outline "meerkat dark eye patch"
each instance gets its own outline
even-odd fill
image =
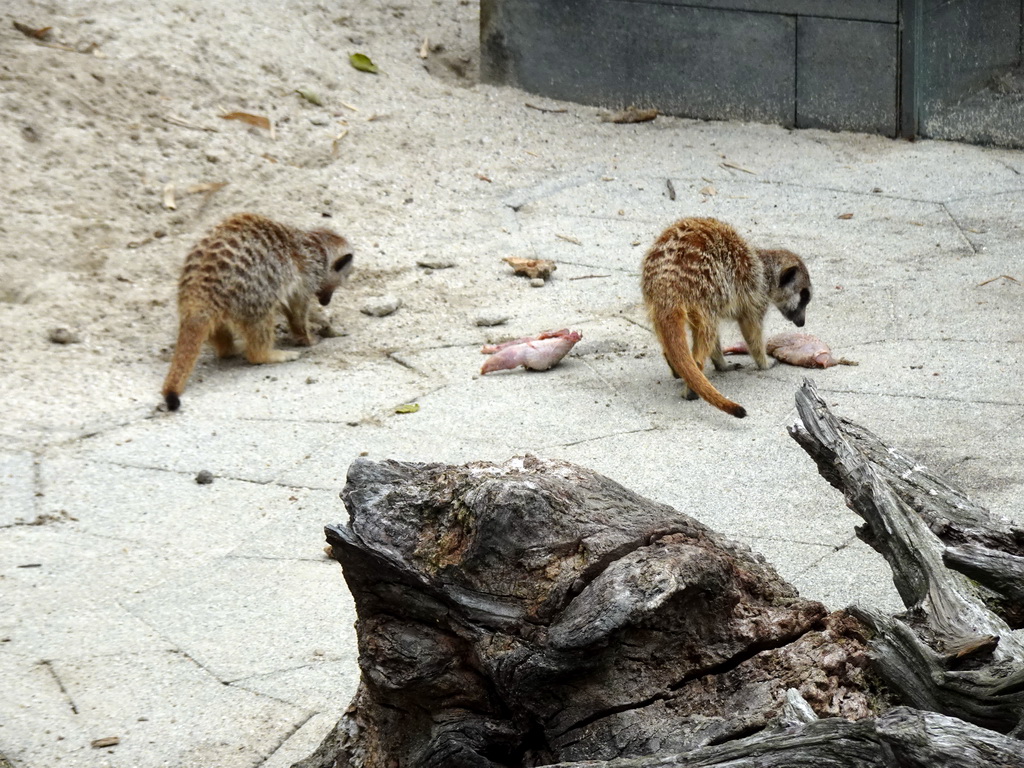
[[[800,291],[800,307],[806,307],[811,299],[810,289],[805,288]]]
[[[353,256],[351,253],[347,253],[335,260],[331,268],[336,272],[342,271],[347,265],[351,263]]]
[[[782,271],[780,278],[779,284],[782,288],[792,282],[796,277],[799,271],[798,266],[792,266]]]

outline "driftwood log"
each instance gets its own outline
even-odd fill
[[[1020,627],[1024,530],[992,517],[960,492],[864,429],[832,414],[807,381],[796,397],[802,423],[790,432],[865,522],[857,533],[887,558],[908,611],[889,617],[859,607],[830,613],[822,604],[800,598],[762,557],[669,507],[640,497],[601,475],[567,463],[529,457],[456,466],[358,460],[350,467],[343,497],[350,516],[348,524],[327,526],[327,538],[356,602],[361,683],[348,711],[317,751],[294,768],[445,768],[546,765],[630,768],[669,766],[794,767],[1024,767],[1024,653]]]

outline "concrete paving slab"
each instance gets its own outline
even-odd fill
[[[4,638],[4,648],[36,661],[68,656],[141,651],[168,647],[167,642],[150,627],[125,611],[120,599],[145,585],[165,578],[174,568],[152,551],[138,552],[136,547],[123,541],[80,533],[70,518],[61,522],[52,522],[45,525],[8,529],[0,539],[1,578],[6,587],[0,598],[0,637]]]
[[[1024,522],[1024,506],[1021,502],[1020,489],[1024,470],[1024,406],[973,402],[950,399],[932,399],[893,393],[869,394],[820,386],[820,390],[828,402],[843,410],[843,415],[871,430],[888,442],[958,485],[971,497],[994,513]]]
[[[244,678],[234,682],[235,686],[281,700],[307,710],[333,715],[335,720],[341,716],[356,692],[359,680],[359,670],[356,657],[330,660],[328,652],[315,648],[312,662],[304,666],[272,673]],[[350,628],[339,627],[339,635],[352,635]],[[325,680],[331,680],[331,687],[323,685]]]
[[[378,425],[366,424],[351,430],[313,454],[280,477],[280,482],[292,486],[321,489],[337,494],[344,485],[344,478],[352,461],[362,455],[375,460],[393,459],[403,461],[461,463],[477,460],[501,461],[519,452],[513,442],[506,440],[499,434],[489,439],[458,433],[459,425],[455,422],[440,431],[416,423],[416,414],[393,414]],[[322,524],[346,521],[348,516],[340,502],[332,501],[319,510],[320,516],[331,515],[330,520],[320,520],[317,534],[322,535]]]
[[[212,416],[202,408],[186,411],[183,404],[182,411],[112,430],[80,444],[75,455],[83,459],[120,466],[166,470],[194,478],[200,470],[208,470],[216,478],[241,480],[256,483],[269,483],[285,470],[329,441],[344,426],[338,424],[260,419],[238,419],[228,415]]]
[[[61,760],[73,765],[70,754],[84,755],[92,739],[99,738],[78,715],[72,702],[49,663],[11,653],[0,649],[0,675],[2,675],[4,695],[0,697],[0,742],[3,753],[16,767],[55,765]],[[89,765],[88,760],[81,760],[77,765]],[[86,753],[87,758],[96,758]]]
[[[36,519],[38,514],[36,506],[35,457],[31,452],[2,452],[0,456],[0,514],[0,527],[29,523]]]
[[[262,559],[234,556],[219,561],[213,566],[169,580],[143,594],[124,598],[125,607],[173,643],[216,679],[226,682],[268,674],[326,660],[346,659],[354,664],[356,655],[353,625],[355,618],[350,599],[343,590],[337,565],[324,557],[321,561]]]
[[[261,764],[261,768],[290,768],[297,762],[309,756],[333,729],[339,718],[333,711],[326,713],[320,713],[311,717],[294,733],[285,741]]]
[[[423,383],[415,373],[387,360],[342,366],[324,361],[319,364],[301,359],[285,366],[252,366],[241,361],[220,366],[211,360],[211,368],[217,368],[217,383],[206,381],[201,385],[204,390],[194,406],[188,401],[195,392],[191,387],[183,396],[183,408],[195,409],[204,416],[230,415],[231,419],[328,423],[356,422],[373,415],[393,404],[395,397],[413,397],[424,389]]]
[[[729,537],[748,542],[752,537],[784,539],[799,544],[836,546],[847,539],[858,519],[846,509],[841,497],[822,483],[815,469],[797,445],[787,446],[781,428],[773,434],[755,437],[741,430],[717,429],[690,423],[673,428],[661,428],[637,433],[617,434],[568,446],[545,448],[543,455],[567,459],[596,470],[643,495],[676,508]],[[775,486],[778,492],[768,507],[760,499],[760,490],[766,482]],[[799,526],[783,532],[779,520],[799,520]]]
[[[236,540],[236,548],[230,552],[233,557],[287,560],[298,559],[321,562],[324,558],[325,537],[323,525],[344,521],[348,517],[339,494],[345,483],[345,473],[353,458],[346,457],[333,466],[333,471],[316,474],[314,482],[333,487],[323,490],[294,487],[280,487],[288,494],[283,502],[275,504],[264,519],[264,524]],[[315,456],[309,460],[315,463]]]
[[[241,537],[263,525],[275,513],[292,506],[293,491],[280,486],[235,480],[218,475],[210,484],[198,484],[192,471],[173,471],[125,466],[102,461],[58,455],[42,462],[41,483],[44,490],[43,505],[46,514],[73,517],[75,535],[87,534],[112,540],[120,547],[158,551],[168,542],[173,542],[174,552],[182,559],[221,555],[236,548]],[[173,506],[154,502],[165,498],[175,498]]]
[[[820,601],[833,611],[855,604],[865,605],[874,609],[897,613],[905,609],[892,582],[891,572],[882,557],[851,535],[845,541],[833,546],[816,545],[812,546],[776,538],[753,538],[751,547],[772,562],[783,577],[797,588],[803,597]],[[832,563],[838,560],[848,563],[851,569],[844,573],[836,573],[829,567],[821,567],[826,563]]]
[[[41,754],[29,755],[30,765],[67,760],[72,764],[120,767],[160,764],[197,768],[216,765],[230,768],[255,766],[300,727],[310,717],[301,708],[230,685],[224,685],[183,653],[165,653],[107,656],[88,660],[52,662],[53,670],[73,702],[90,741],[75,740]],[[101,751],[91,749],[90,740],[119,735],[120,744]]]
[[[905,608],[892,582],[892,573],[882,556],[855,538],[851,538],[844,546],[825,555],[821,559],[793,577],[793,583],[797,585],[803,596],[818,600],[835,609],[846,607],[850,605],[861,605],[876,611],[892,614],[902,613]]]

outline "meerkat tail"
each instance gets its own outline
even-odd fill
[[[162,391],[169,411],[176,411],[180,406],[180,396],[199,356],[203,344],[209,336],[214,324],[212,318],[204,314],[183,316],[180,322],[178,337],[171,363]]]
[[[739,404],[724,397],[707,378],[703,371],[698,367],[687,345],[685,330],[687,323],[687,313],[684,307],[675,308],[654,311],[652,318],[661,344],[672,369],[681,376],[691,390],[711,405],[737,418],[746,417],[746,410]]]

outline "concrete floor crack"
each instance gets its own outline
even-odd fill
[[[966,231],[957,218],[953,214],[946,203],[943,203],[939,205],[956,227],[963,240],[967,243],[974,255],[979,254],[979,250],[968,236]]]
[[[75,702],[54,668],[52,662],[48,660],[44,660],[39,663],[52,677],[58,686],[73,714],[80,714]]]
[[[284,733],[276,745],[274,745],[268,754],[256,764],[257,768],[263,765],[281,749],[289,740],[318,713],[310,713],[303,719],[297,722],[294,726]]]

